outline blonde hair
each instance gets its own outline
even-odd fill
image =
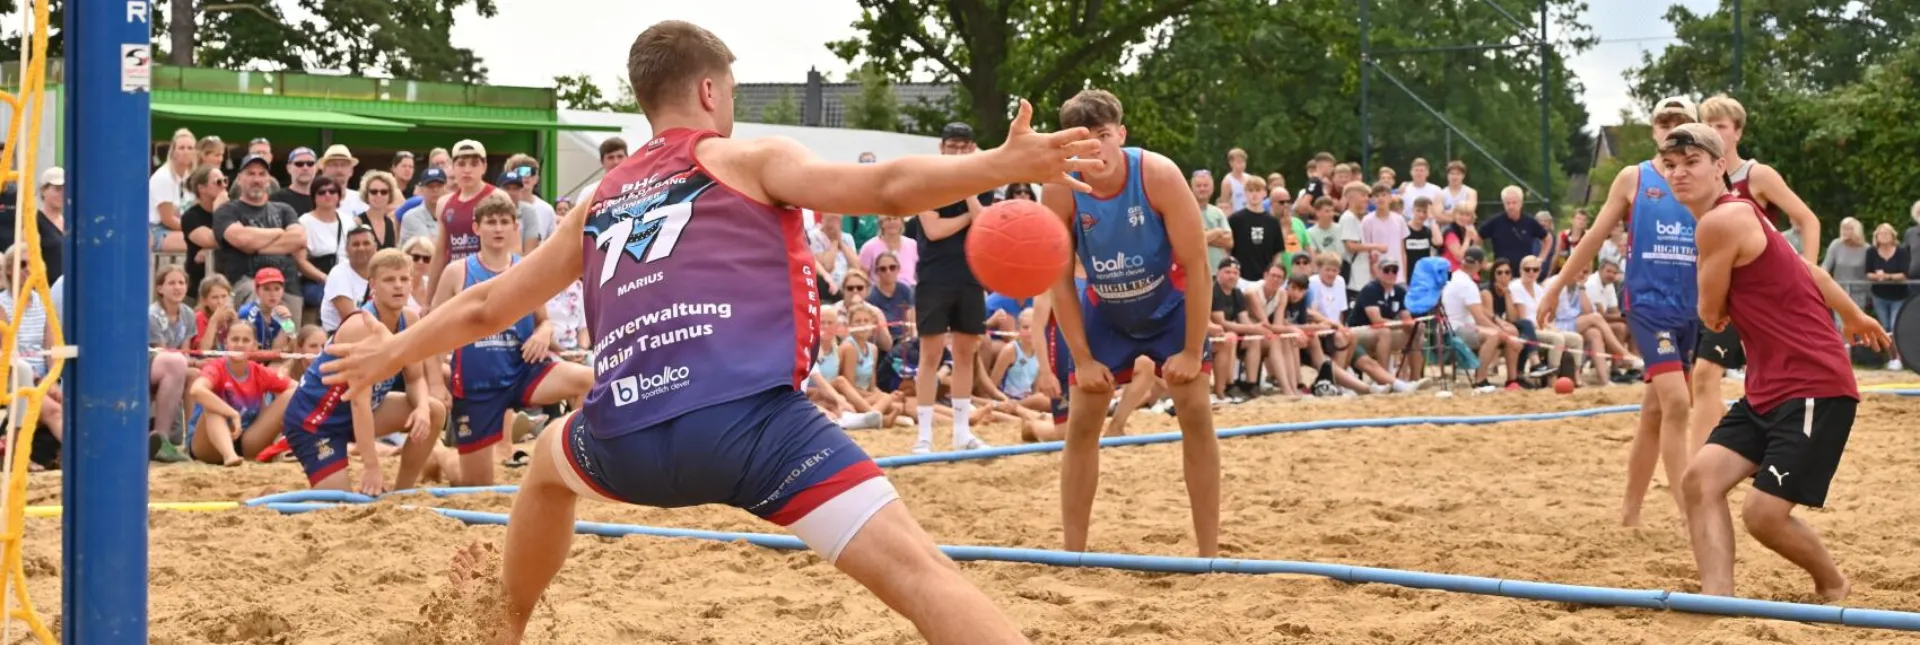
[[[1247,154],[1244,149],[1236,147],[1228,150],[1227,157],[1229,160],[1237,158],[1243,161],[1247,159]]]
[[[412,239],[401,247],[401,251],[411,254],[417,251],[425,255],[430,257],[434,255],[436,250],[436,245],[432,240],[425,236],[420,236]]]
[[[1363,198],[1370,196],[1373,188],[1367,183],[1359,181],[1352,181],[1344,185],[1341,193],[1343,197],[1347,197],[1357,193]]]
[[[1323,251],[1315,256],[1315,265],[1322,268],[1330,267],[1338,267],[1341,263],[1340,257],[1337,252],[1329,251]]]
[[[389,205],[395,205],[406,200],[399,199],[400,186],[397,178],[389,172],[378,170],[370,170],[362,175],[359,184],[360,189],[363,193],[374,182],[380,182],[385,184],[389,191],[388,196]]]
[[[1743,106],[1736,100],[1724,94],[1720,94],[1707,99],[1698,105],[1698,109],[1701,121],[1709,122],[1715,119],[1726,119],[1732,123],[1736,131],[1743,130],[1747,119],[1747,113]]]
[[[1899,235],[1895,227],[1888,223],[1881,223],[1874,229],[1874,243],[1878,244],[1878,239],[1881,233],[1886,233],[1890,241],[1896,245],[1899,243]]]
[[[404,251],[390,248],[377,251],[368,264],[367,276],[370,282],[383,270],[397,270],[411,276],[413,261],[410,255]]]
[[[1840,236],[1844,243],[1853,246],[1865,244],[1863,224],[1854,217],[1847,217],[1840,222]]]
[[[1514,197],[1524,198],[1524,190],[1514,185],[1509,185],[1502,189],[1500,196],[1504,200],[1511,196]]]
[[[473,211],[473,220],[477,225],[485,216],[496,215],[505,215],[517,222],[519,221],[519,209],[516,203],[502,191],[494,191],[476,205]]]
[[[1247,195],[1262,194],[1267,193],[1267,182],[1262,178],[1256,175],[1248,174],[1243,183],[1243,189]]]
[[[210,314],[215,313],[208,309],[208,300],[214,289],[225,289],[231,294],[232,288],[230,281],[222,275],[216,274],[205,277],[198,287],[197,296],[200,311]]]

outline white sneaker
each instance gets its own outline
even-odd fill
[[[931,443],[929,440],[919,440],[914,443],[910,450],[911,454],[921,455],[932,453]]]
[[[1214,407],[1222,406],[1227,404],[1227,399],[1217,394],[1210,394],[1210,405]]]
[[[1898,371],[1903,369],[1903,364],[1899,359],[1895,358],[1888,361],[1885,367],[1886,370],[1891,371]]]
[[[1414,381],[1397,380],[1392,387],[1392,391],[1396,393],[1408,393],[1418,391],[1426,382],[1425,377]]]
[[[853,414],[842,427],[849,430],[867,430],[880,428],[884,420],[882,414],[876,410],[863,413]]]
[[[954,444],[953,449],[957,451],[970,451],[987,449],[993,447],[977,437],[973,437],[963,444]]]
[[[1498,391],[1499,387],[1489,383],[1489,384],[1476,387],[1473,389],[1473,393],[1478,394],[1486,394]]]
[[[1171,398],[1164,398],[1152,404],[1149,408],[1151,411],[1158,412],[1171,416],[1175,414],[1175,408]]]
[[[1376,383],[1376,384],[1369,384],[1369,390],[1371,394],[1379,395],[1380,394],[1385,394],[1391,391],[1391,386]]]

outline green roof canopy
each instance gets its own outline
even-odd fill
[[[410,130],[414,124],[397,121],[329,111],[289,110],[267,108],[202,105],[154,102],[150,105],[153,113],[167,115],[185,120],[348,129],[371,131],[387,131],[398,132]]]
[[[616,126],[609,126],[563,123],[543,117],[529,118],[479,118],[417,115],[403,118],[419,126],[455,129],[531,130],[574,131],[604,131],[619,132],[623,128]]]

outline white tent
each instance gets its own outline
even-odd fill
[[[853,129],[736,123],[732,136],[746,138],[774,135],[785,136],[796,140],[824,159],[852,162],[863,152],[871,152],[883,160],[913,154],[938,154],[940,140],[935,137]],[[584,186],[599,179],[601,174],[598,157],[599,144],[616,133],[600,131],[565,131],[560,134],[557,186],[561,195],[574,195]],[[557,118],[561,123],[621,127],[619,134],[631,147],[646,142],[651,136],[651,127],[646,118],[640,114],[560,110]]]

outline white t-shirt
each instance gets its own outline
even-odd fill
[[[557,218],[556,212],[552,205],[535,195],[530,202],[526,202],[534,215],[530,220],[523,222],[523,238],[531,239],[544,240],[552,236],[556,226]]]
[[[1577,319],[1583,313],[1580,304],[1580,296],[1583,295],[1583,290],[1568,289],[1563,286],[1558,309],[1555,314],[1554,327],[1563,332],[1577,332]],[[1555,275],[1554,281],[1561,281],[1563,274]]]
[[[1476,280],[1462,271],[1455,270],[1441,293],[1441,303],[1452,329],[1456,331],[1467,328],[1474,328],[1477,324],[1468,308],[1473,305],[1481,304],[1480,290]]]
[[[173,175],[171,165],[163,164],[160,168],[156,169],[149,179],[149,224],[153,226],[161,225],[160,204],[170,203],[175,206],[176,217],[183,216],[185,206],[193,196],[186,191],[184,184],[186,177]]]
[[[1521,316],[1528,320],[1537,320],[1537,315],[1539,300],[1544,291],[1544,285],[1536,282],[1530,292],[1526,287],[1523,279],[1512,279],[1508,284],[1510,305],[1518,309]]]
[[[1600,273],[1596,272],[1588,277],[1584,286],[1589,302],[1597,313],[1603,313],[1619,310],[1619,304],[1616,286],[1610,284],[1602,285]]]
[[[577,280],[547,302],[548,319],[556,335],[558,349],[565,351],[580,349],[578,330],[586,327],[582,283]]]
[[[330,223],[321,220],[310,212],[300,216],[299,222],[304,229],[307,239],[306,249],[310,258],[337,255],[344,248],[348,217],[344,212],[337,212],[335,221]]]
[[[352,305],[358,306],[365,300],[370,282],[354,270],[349,262],[341,261],[329,273],[323,289],[323,301],[320,305],[320,320],[323,328],[330,333],[336,330],[341,322],[342,315],[331,302],[337,297],[343,296],[349,299]]]
[[[343,189],[343,195],[337,210],[349,218],[356,218],[370,210],[370,206],[364,202],[358,190],[348,189]]]
[[[1345,313],[1349,307],[1347,283],[1344,277],[1336,277],[1332,285],[1326,284],[1321,276],[1314,276],[1309,281],[1309,299],[1314,309],[1330,321],[1337,322],[1345,320]]]
[[[1400,194],[1403,205],[1403,211],[1412,214],[1414,202],[1421,197],[1427,197],[1435,207],[1445,207],[1445,191],[1441,186],[1430,183],[1417,187],[1410,182],[1400,187]]]
[[[582,187],[574,201],[576,204],[592,200],[595,196],[600,185],[600,180],[595,180]]]
[[[1364,235],[1361,217],[1349,211],[1340,214],[1336,223],[1337,236],[1336,245],[1343,262],[1347,262],[1351,265],[1345,283],[1355,290],[1364,288],[1372,279],[1364,257],[1358,257],[1347,248],[1345,242],[1364,243]]]

